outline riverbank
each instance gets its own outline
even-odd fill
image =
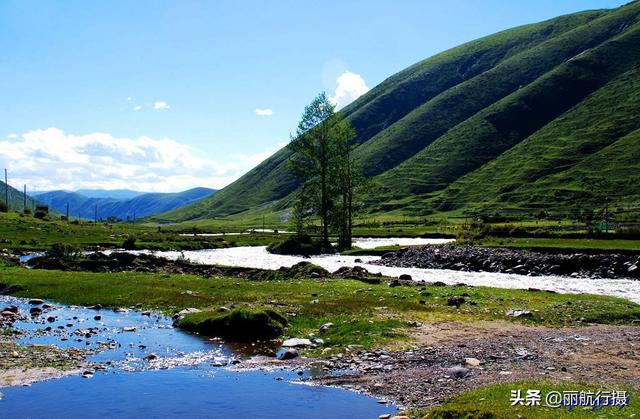
[[[513,273],[523,275],[546,275],[567,276],[577,278],[613,278],[640,279],[640,254],[630,254],[586,253],[559,251],[549,252],[525,251],[513,249],[441,245],[406,248],[400,250],[384,253],[379,261],[370,262],[386,266],[429,269],[446,269],[463,271]]]

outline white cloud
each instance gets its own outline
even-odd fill
[[[277,151],[282,148],[286,146],[286,143],[278,143],[275,147],[267,149],[267,150],[253,154],[245,154],[241,153],[235,154],[231,157],[240,162],[244,165],[249,167],[253,167],[257,165],[272,155]]]
[[[132,97],[129,96],[129,98],[128,96],[126,100],[128,101],[132,101]]]
[[[256,109],[255,110],[255,114],[259,116],[269,116],[273,115],[274,111],[273,113],[272,109],[268,108],[262,109],[258,108]]]
[[[142,107],[141,105],[137,105],[132,109],[135,111],[139,111],[143,108]]]
[[[12,139],[14,139],[18,137],[18,135],[14,133],[11,133],[7,135],[7,138]]]
[[[56,127],[30,131],[13,140],[0,141],[0,167],[8,167],[15,185],[27,184],[40,190],[96,188],[101,189],[128,189],[163,192],[184,190],[197,186],[220,188],[232,182],[261,161],[268,157],[284,144],[251,155],[237,154],[221,162],[203,157],[203,153],[187,145],[168,138],[154,139],[148,137],[130,138],[118,138],[106,133],[94,133],[82,135],[68,134]]]
[[[335,105],[337,110],[340,110],[355,100],[362,95],[370,90],[362,76],[350,71],[344,71],[336,80],[337,86],[334,95],[329,97],[329,100]]]
[[[158,110],[165,110],[170,108],[169,104],[165,101],[155,101],[153,105],[153,109]]]

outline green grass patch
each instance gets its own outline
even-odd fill
[[[585,239],[551,238],[519,238],[515,237],[499,238],[488,237],[480,240],[475,244],[487,247],[506,247],[522,249],[537,250],[557,249],[564,250],[599,251],[631,251],[636,252],[640,251],[640,240],[602,239]]]
[[[588,295],[555,294],[542,291],[515,290],[484,287],[451,286],[399,287],[390,288],[387,284],[367,284],[356,280],[320,279],[279,279],[268,281],[254,281],[227,277],[207,278],[190,275],[150,274],[142,273],[95,273],[34,270],[12,267],[0,267],[0,288],[13,287],[13,293],[18,296],[44,298],[67,304],[82,305],[101,304],[106,307],[136,307],[158,311],[171,315],[185,308],[193,307],[205,310],[214,310],[221,306],[263,310],[268,309],[283,313],[290,323],[285,335],[293,337],[303,337],[310,333],[317,333],[322,323],[331,322],[336,325],[321,337],[334,347],[355,344],[369,348],[405,342],[410,334],[405,322],[413,321],[424,322],[494,320],[503,320],[534,325],[561,326],[580,326],[588,322],[612,324],[635,324],[640,318],[640,305],[618,298]],[[517,308],[531,310],[531,316],[515,318],[506,315],[506,311]],[[461,296],[467,301],[458,308],[446,304],[450,296]]]
[[[180,328],[205,335],[222,337],[230,341],[247,341],[267,339],[272,339],[282,335],[288,323],[283,315],[272,309],[240,308],[229,312],[209,311],[187,314],[179,323]]]
[[[455,418],[478,419],[495,419],[528,418],[533,419],[562,418],[610,418],[633,417],[640,412],[640,395],[626,387],[591,385],[572,382],[565,382],[554,384],[543,382],[521,382],[517,383],[492,385],[464,393],[450,399],[444,405],[430,409],[413,409],[406,412],[411,418],[451,419]],[[570,391],[586,392],[609,391],[627,391],[631,403],[622,410],[616,407],[604,407],[596,412],[592,408],[577,407],[571,410],[566,407],[550,407],[545,405],[546,396],[551,392],[567,392]],[[511,405],[511,394],[513,390],[520,390],[522,397],[526,396],[528,390],[541,390],[541,402],[539,406]]]
[[[194,236],[193,234],[210,232],[187,225],[165,227],[158,229],[155,225],[145,224],[117,223],[113,224],[81,222],[77,224],[59,220],[41,220],[29,215],[10,212],[0,214],[0,247],[9,249],[33,251],[48,250],[53,244],[61,244],[75,246],[82,248],[121,248],[127,240],[135,239],[135,247],[139,249],[168,250],[193,250],[223,248],[227,247],[267,245],[282,238],[283,234],[252,232],[243,231],[248,234],[237,234],[239,231],[219,236]]]

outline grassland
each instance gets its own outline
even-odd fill
[[[594,252],[608,251],[615,252],[623,251],[636,252],[640,252],[640,240],[604,239],[592,239],[584,238],[580,239],[560,238],[501,238],[489,237],[474,243],[474,244],[487,247],[504,247],[533,250],[553,250],[557,249],[564,250],[570,250]]]
[[[39,251],[46,250],[56,243],[72,245],[85,249],[96,248],[120,248],[127,238],[135,238],[136,248],[163,250],[183,250],[258,245],[266,245],[278,239],[278,234],[264,233],[252,233],[236,228],[222,230],[233,233],[225,236],[203,237],[193,236],[193,233],[207,232],[189,225],[183,226],[171,226],[159,228],[155,225],[126,223],[94,223],[90,222],[68,223],[56,218],[41,220],[30,215],[26,215],[15,212],[0,213],[0,248],[24,251]],[[219,232],[214,229],[210,232]],[[241,232],[245,234],[232,234]]]
[[[594,384],[572,382],[550,383],[538,381],[505,384],[497,384],[464,393],[452,398],[442,406],[430,409],[416,409],[405,412],[412,418],[431,418],[435,419],[454,418],[465,418],[506,419],[517,418],[546,419],[551,417],[560,419],[583,418],[587,417],[608,418],[635,417],[640,411],[640,395],[626,388],[603,388]],[[595,392],[596,391],[627,391],[631,403],[622,410],[614,407],[605,407],[601,410],[596,411],[579,407],[571,410],[565,407],[552,407],[544,406],[545,402],[544,397],[551,392],[576,391]],[[512,390],[520,390],[522,395],[526,395],[527,389],[540,390],[543,398],[540,406],[526,406],[522,405],[512,406],[510,401]]]
[[[290,324],[287,335],[300,337],[316,331],[324,323],[331,322],[336,325],[323,336],[326,346],[338,349],[350,344],[358,344],[369,348],[387,345],[400,345],[409,341],[412,322],[470,321],[497,319],[552,326],[577,326],[587,323],[629,324],[640,319],[640,305],[611,297],[556,294],[539,291],[512,290],[482,287],[449,286],[401,287],[390,288],[387,284],[370,284],[354,280],[319,280],[315,279],[256,281],[228,277],[212,278],[183,275],[129,273],[112,273],[104,274],[32,270],[14,267],[0,267],[0,282],[6,285],[21,285],[19,296],[44,298],[67,304],[80,305],[101,304],[106,307],[122,307],[137,306],[143,309],[157,310],[170,315],[184,308],[193,307],[214,312],[220,306],[244,308],[266,308],[275,310],[287,316]],[[534,314],[530,317],[514,319],[504,313],[511,308],[528,308]],[[457,308],[447,303],[450,296],[462,296],[474,304],[464,304]]]

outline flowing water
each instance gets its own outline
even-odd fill
[[[376,399],[342,389],[296,384],[301,377],[296,373],[283,371],[238,371],[228,366],[214,366],[213,363],[231,365],[231,360],[241,355],[219,342],[204,339],[172,328],[170,319],[154,314],[144,315],[137,311],[115,312],[111,310],[93,310],[82,307],[70,307],[51,303],[56,307],[35,319],[15,322],[15,328],[22,332],[17,340],[21,345],[42,344],[87,349],[97,352],[89,357],[89,361],[105,364],[112,361],[106,370],[97,372],[89,379],[77,375],[41,382],[25,387],[0,388],[0,418],[59,418],[78,417],[87,418],[110,417],[134,418],[139,417],[177,418],[206,417],[262,418],[298,417],[313,418],[375,418],[384,413],[393,413],[397,410],[392,406],[379,404]],[[18,305],[22,312],[28,312],[30,307],[25,299],[0,296],[0,306]],[[88,338],[79,329],[93,330],[98,333]],[[144,360],[149,354],[156,354],[156,359]],[[305,371],[302,378],[308,377],[315,371]],[[55,317],[56,321],[48,322],[47,317]],[[51,332],[44,331],[50,325]]]
[[[308,261],[333,272],[343,266],[360,266],[373,273],[380,273],[386,276],[397,277],[402,274],[410,274],[414,280],[431,282],[440,281],[449,284],[464,283],[470,285],[518,289],[536,288],[564,293],[587,293],[620,297],[640,304],[640,281],[627,279],[587,278],[576,278],[556,276],[534,276],[489,272],[470,272],[450,270],[389,267],[376,265],[369,263],[380,258],[376,256],[359,256],[325,255],[310,257],[278,255],[269,253],[263,245],[256,247],[243,247],[177,252],[173,251],[145,252],[172,259],[184,257],[196,263],[268,269],[277,269],[283,266],[289,267],[302,261]],[[403,245],[417,243],[404,240],[422,240],[421,244],[442,243],[445,239],[365,239],[364,246],[376,247],[381,240],[385,240]]]

